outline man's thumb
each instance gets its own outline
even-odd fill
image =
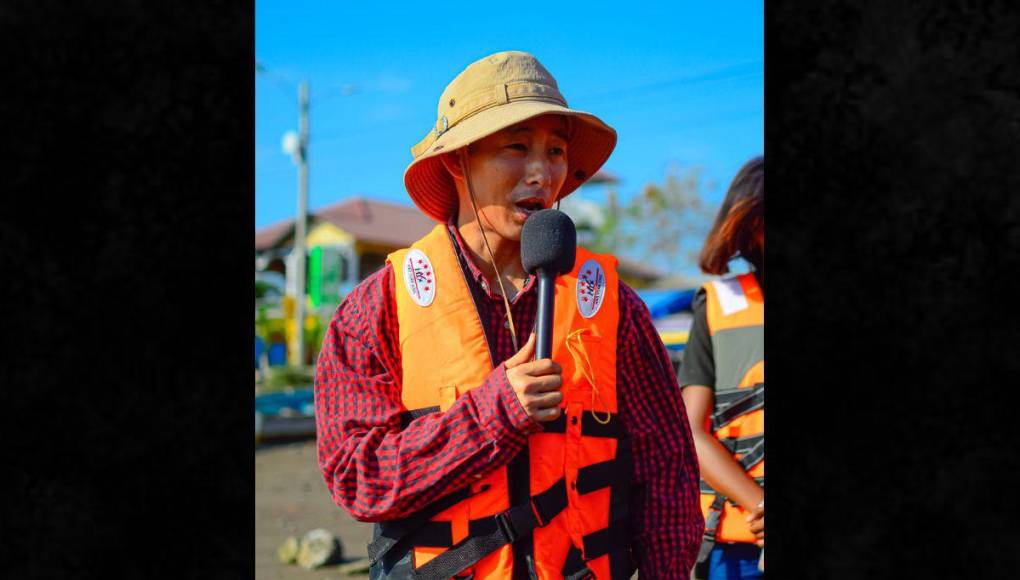
[[[533,359],[535,352],[536,333],[532,332],[527,341],[521,349],[505,362],[505,367],[509,369],[520,364],[528,362]]]

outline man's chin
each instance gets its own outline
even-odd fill
[[[523,227],[520,227],[511,227],[507,228],[507,231],[501,232],[500,231],[500,235],[506,240],[515,242],[520,243],[522,235]]]

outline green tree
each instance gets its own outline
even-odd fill
[[[712,189],[715,185],[703,181],[700,168],[696,167],[682,171],[678,166],[670,166],[662,183],[650,183],[620,206],[613,190],[607,194],[606,218],[597,232],[595,247],[598,251],[612,251],[635,258],[669,272],[676,272],[695,263],[704,237],[710,227],[714,208],[708,207],[704,200],[706,190]]]

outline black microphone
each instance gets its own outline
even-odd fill
[[[536,330],[536,359],[551,358],[552,333],[554,306],[554,286],[556,277],[569,272],[573,269],[576,255],[576,231],[574,223],[566,214],[554,209],[545,209],[534,213],[526,221],[522,231],[521,244],[521,253],[522,265],[528,273],[538,275],[538,306],[535,326]]]

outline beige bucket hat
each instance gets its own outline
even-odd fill
[[[435,127],[411,150],[413,160],[404,172],[405,187],[417,207],[435,220],[445,223],[456,213],[458,204],[456,189],[452,178],[439,159],[440,155],[453,151],[517,123],[545,114],[558,114],[570,117],[567,161],[568,167],[567,177],[557,199],[561,199],[576,189],[600,169],[615,148],[617,137],[615,130],[590,113],[570,109],[554,78],[533,55],[518,51],[505,51],[488,56],[469,65],[447,86],[439,100]]]

